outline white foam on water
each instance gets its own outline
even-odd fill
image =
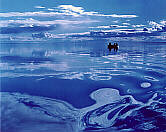
[[[90,106],[83,108],[79,111],[81,111],[81,116],[82,116],[89,111],[93,110],[101,106],[103,106],[107,104],[114,103],[124,98],[123,96],[120,96],[119,91],[115,89],[109,88],[101,88],[103,89],[99,89],[95,91],[93,91],[90,95],[91,99],[95,100],[96,102],[96,103]]]
[[[144,82],[140,84],[142,86],[140,87],[147,88],[151,86],[151,83],[148,82]]]
[[[106,61],[104,62],[105,64],[110,63],[109,61]]]
[[[103,58],[105,58],[109,60],[123,60],[125,58],[123,56],[119,55],[109,55],[107,56],[103,56]]]
[[[46,78],[38,78],[40,79],[36,79],[36,81],[44,80]]]
[[[92,80],[97,80],[95,81],[104,80],[110,80],[112,77],[109,75],[102,75],[96,74],[92,74],[89,78]]]
[[[145,79],[152,81],[159,81],[159,80],[153,77],[149,76],[144,76]]]
[[[91,54],[78,54],[84,56],[89,56]]]
[[[67,73],[62,76],[61,78],[66,79],[71,79],[69,80],[76,79],[83,80],[84,76],[84,74],[80,72],[81,73],[77,72],[79,73],[75,72],[70,72],[72,73]]]
[[[112,103],[116,101],[121,99],[121,96],[119,95],[119,91],[115,89],[105,88],[101,89],[100,89],[93,92],[90,96],[92,99],[96,101],[96,103],[100,103],[98,104],[103,103],[101,104],[105,103],[104,104],[108,103]]]

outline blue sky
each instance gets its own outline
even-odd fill
[[[121,32],[130,31],[127,29],[133,29],[134,32],[142,32],[143,28],[147,28],[149,32],[153,32],[162,31],[159,36],[165,36],[164,30],[166,23],[166,7],[165,9],[166,1],[164,0],[76,0],[78,1],[70,0],[36,0],[30,0],[26,1],[20,0],[1,0],[0,17],[0,21],[1,35],[5,35],[26,34],[31,34],[35,32],[50,32],[55,35],[60,34],[79,33],[83,33],[93,31],[100,31]]]

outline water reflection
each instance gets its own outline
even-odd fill
[[[65,71],[80,73],[85,73],[87,72],[96,73],[90,69],[95,68],[102,68],[106,70],[108,68],[113,68],[117,70],[124,71],[127,69],[143,69],[154,68],[155,65],[157,69],[164,70],[166,62],[164,58],[165,54],[165,50],[164,45],[157,46],[152,44],[152,46],[147,43],[120,43],[121,47],[118,52],[110,52],[107,48],[107,42],[99,42],[93,41],[91,42],[73,43],[69,42],[63,43],[53,43],[41,44],[33,43],[27,44],[18,43],[10,44],[4,45],[6,44],[1,44],[1,67],[2,73],[6,68],[11,69],[15,69],[15,72],[20,73],[20,69],[26,71],[30,69],[36,70],[40,70],[44,68],[43,74],[48,73],[56,74],[56,72],[62,70],[62,74]],[[43,73],[41,71],[40,75]],[[32,74],[32,72],[28,74]],[[12,70],[11,73],[12,75]]]
[[[41,128],[41,122],[43,122],[45,130],[56,131],[54,130],[73,132],[79,130],[87,131],[104,130],[112,131],[112,126],[114,126],[117,130],[126,129],[142,131],[147,130],[164,130],[165,126],[155,122],[165,119],[165,105],[166,85],[166,45],[162,43],[146,43],[120,42],[118,52],[110,51],[107,46],[108,41],[96,41],[68,42],[58,42],[54,43],[50,42],[40,43],[13,43],[9,44],[3,43],[1,44],[0,53],[1,60],[0,64],[1,76],[1,92],[16,92],[20,94],[3,93],[3,119],[6,123],[3,127],[4,129],[15,128],[15,131],[27,130],[30,125],[34,130],[39,131]],[[17,128],[24,117],[25,122],[21,123],[22,128]],[[30,122],[36,120],[36,127]],[[152,113],[153,119],[146,113]],[[46,98],[45,97],[53,98],[59,101]],[[72,105],[65,104],[64,101]],[[8,109],[9,105],[13,109]],[[80,126],[78,127],[78,121]],[[11,124],[10,128],[8,124]],[[24,95],[25,93],[29,95]]]
[[[74,80],[91,81],[102,81],[104,85],[116,88],[120,90],[124,93],[128,93],[128,91],[132,91],[131,94],[138,93],[145,93],[141,88],[145,87],[144,86],[144,82],[151,84],[150,88],[155,89],[157,84],[159,88],[163,88],[166,74],[166,63],[165,59],[166,47],[163,43],[147,43],[119,42],[120,48],[118,52],[110,51],[108,50],[107,41],[83,41],[81,42],[62,42],[28,43],[21,43],[1,44],[0,55],[1,53],[1,64],[0,62],[1,77],[18,77],[22,76],[25,77],[38,76],[40,77],[35,79],[39,82],[52,78],[57,79],[71,80],[71,83],[75,83]],[[89,86],[84,86],[85,88],[89,89]]]

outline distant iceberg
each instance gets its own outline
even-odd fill
[[[43,39],[44,37],[44,39],[48,38],[46,39],[53,38],[54,38],[54,35],[50,33],[46,32],[42,32],[38,33],[32,33],[32,38],[34,39],[38,38],[39,39]]]
[[[160,32],[156,31],[150,32],[152,31],[148,31],[148,29],[139,30],[129,29],[125,29],[118,31],[110,30],[106,31],[108,30],[103,31],[105,30],[101,31],[91,31],[87,34],[77,34],[69,36],[71,37],[97,37],[101,38],[100,37],[104,38],[115,37],[132,37],[147,36],[156,36],[160,35]]]

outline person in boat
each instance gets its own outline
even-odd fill
[[[114,45],[111,45],[111,41],[108,46],[108,48],[111,52],[111,49],[115,48],[114,47]]]
[[[118,44],[116,43],[113,44],[115,45],[111,45],[111,41],[108,46],[109,51],[111,51],[111,49],[115,49],[113,50],[116,51],[118,50]]]
[[[114,51],[117,51],[118,49],[118,44],[116,43],[114,43]]]
[[[114,43],[113,47],[114,45],[114,52],[116,49],[116,43]]]
[[[111,43],[110,41],[108,47],[111,47]]]

